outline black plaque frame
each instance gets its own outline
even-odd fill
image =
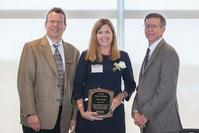
[[[114,92],[112,90],[101,88],[97,88],[89,90],[88,101],[88,111],[95,112],[96,112],[99,114],[95,117],[104,118],[111,117],[112,115],[111,109],[110,109],[114,96]]]

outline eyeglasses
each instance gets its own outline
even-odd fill
[[[154,29],[161,28],[163,26],[151,25],[144,25],[145,30],[146,29],[150,29],[148,28]]]
[[[49,24],[56,24],[57,23],[59,25],[64,23],[61,21],[52,20],[47,22],[51,23]]]

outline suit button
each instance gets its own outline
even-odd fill
[[[60,102],[60,99],[55,100],[58,102]]]
[[[60,85],[57,86],[60,87]]]

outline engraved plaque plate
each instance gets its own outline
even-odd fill
[[[114,95],[114,92],[111,90],[100,88],[95,88],[97,89],[93,89],[89,90],[88,103],[88,111],[95,112],[99,113],[97,114],[99,115],[95,117],[97,117],[104,118],[113,116],[112,115],[112,113],[110,109]]]

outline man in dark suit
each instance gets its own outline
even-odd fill
[[[178,110],[177,96],[176,96],[178,76],[179,70],[179,58],[174,48],[166,42],[163,38],[163,34],[165,30],[166,24],[166,20],[162,15],[155,13],[151,13],[146,16],[144,21],[145,25],[145,35],[149,42],[148,51],[142,64],[139,77],[139,82],[137,88],[137,92],[134,101],[132,109],[132,115],[135,124],[141,128],[141,133],[178,133],[182,128]]]
[[[18,75],[17,84],[20,101],[20,114],[22,127],[24,133],[68,133],[69,127],[75,125],[75,113],[73,105],[71,101],[71,96],[72,92],[74,75],[76,66],[79,59],[79,51],[73,46],[62,39],[63,32],[65,31],[66,25],[66,17],[64,11],[60,8],[55,7],[49,11],[46,18],[45,27],[47,32],[45,36],[39,39],[26,43],[23,49],[18,70]]]

